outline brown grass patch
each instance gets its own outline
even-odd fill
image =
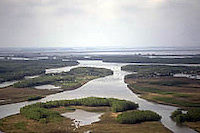
[[[200,122],[186,122],[185,124],[189,127],[199,132],[200,132]]]
[[[110,113],[106,113],[101,117],[101,121],[96,123],[82,127],[76,131],[79,131],[77,132],[91,131],[93,133],[148,133],[146,132],[151,133],[170,133],[170,131],[163,126],[160,122],[146,122],[138,124],[120,124],[115,121],[117,115],[115,112],[114,114],[109,112]]]
[[[11,103],[14,103],[28,100],[29,97],[33,95],[37,95],[44,96],[56,93],[56,91],[44,90],[40,90],[32,88],[22,88],[6,87],[8,88],[4,88],[0,89],[0,100],[6,100],[2,102],[0,102],[0,105]]]

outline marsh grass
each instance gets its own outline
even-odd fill
[[[41,99],[42,97],[43,96],[39,96],[33,95],[34,96],[29,96],[28,99],[28,101],[32,101]]]
[[[135,93],[141,94],[140,95],[141,97],[151,101],[159,103],[172,105],[184,107],[200,107],[200,101],[199,94],[200,96],[199,86],[199,82],[198,80],[182,78],[164,77],[165,78],[162,77],[158,78],[148,78],[133,80],[136,82],[132,82],[133,79],[126,79],[124,80],[128,83],[128,87]],[[171,85],[171,82],[175,83],[181,83],[181,85],[179,84],[179,85],[166,86],[167,82],[168,83]],[[166,83],[165,85],[162,83]],[[161,82],[160,84],[158,83]]]
[[[172,113],[170,117],[176,122],[178,123],[187,122],[193,122],[200,121],[200,109],[198,108],[194,109],[190,109],[186,112],[188,113],[183,113],[182,111],[178,110],[177,110],[173,112]]]
[[[19,88],[32,87],[40,85],[51,84],[55,85],[60,86],[63,88],[70,88],[78,86],[90,80],[101,77],[107,76],[113,74],[113,71],[112,71],[108,69],[102,68],[84,67],[79,67],[77,68],[72,69],[68,72],[65,72],[53,74],[46,74],[32,79],[28,79],[22,80],[14,84],[13,86]]]
[[[159,121],[161,119],[161,115],[160,117],[157,113],[147,110],[143,111],[145,110],[134,110],[136,111],[131,111],[123,112],[117,116],[116,120],[120,123],[125,124],[134,124],[143,122],[148,121]]]
[[[138,104],[135,103],[130,101],[122,100],[111,98],[101,98],[93,97],[89,97],[87,98],[77,99],[69,100],[51,101],[44,103],[38,103],[26,106],[20,109],[20,114],[21,114],[30,119],[36,120],[41,122],[43,123],[47,123],[55,120],[59,120],[62,118],[60,114],[57,112],[53,110],[49,110],[52,108],[57,108],[63,106],[68,108],[69,109],[73,109],[69,106],[83,106],[96,107],[100,107],[104,106],[111,107],[111,110],[114,112],[121,112],[129,110],[133,110],[138,108]]]

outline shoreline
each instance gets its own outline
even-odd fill
[[[182,110],[183,108],[183,110],[186,109],[186,110],[192,108],[199,108],[197,107],[191,107],[183,106],[176,104],[171,103],[167,102],[169,103],[163,101],[155,100],[151,97],[154,93],[148,92],[143,91],[135,89],[133,85],[132,87],[131,84],[135,84],[139,81],[141,80],[139,79],[137,79],[137,81],[133,79],[124,79],[124,82],[127,84],[127,88],[137,95],[138,95],[138,97],[150,102],[157,104],[163,105],[167,105],[171,106],[176,107]],[[200,121],[195,121],[197,122],[185,122],[181,123],[181,126],[185,126],[190,128],[197,132],[200,132],[200,127],[199,125]],[[156,94],[155,92],[155,97],[156,96],[160,96],[158,95],[160,94],[156,95]],[[151,95],[150,97],[149,94],[151,94]],[[143,78],[142,80],[144,80]]]
[[[12,104],[22,102],[26,102],[30,96],[34,95],[33,93],[34,91],[37,96],[37,94],[39,95],[43,98],[45,98],[47,96],[58,93],[66,91],[69,91],[77,89],[90,81],[91,81],[98,78],[96,78],[89,80],[85,81],[78,85],[73,87],[67,88],[58,88],[63,90],[50,90],[46,89],[42,90],[33,88],[21,88],[9,87],[1,88],[0,91],[0,98],[2,101],[1,103],[0,101],[0,106],[3,105]],[[9,91],[12,91],[16,93],[16,89],[18,91],[23,91],[23,94],[27,92],[27,94],[32,94],[28,96],[27,95],[21,96],[15,99],[13,99],[13,101],[9,99],[7,100],[2,99],[1,95],[2,96],[6,95],[2,93],[3,89],[9,89]],[[5,93],[7,93],[7,90],[5,90]],[[100,78],[102,77],[97,77]],[[14,95],[16,94],[11,94]]]

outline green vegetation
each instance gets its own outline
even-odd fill
[[[117,113],[107,112],[100,117],[100,121],[98,122],[93,123],[89,125],[83,126],[75,130],[74,131],[75,128],[73,124],[71,119],[67,118],[65,118],[59,121],[55,121],[46,123],[41,123],[41,122],[30,119],[27,118],[22,115],[18,114],[7,117],[0,120],[0,129],[2,132],[11,133],[63,133],[81,133],[89,131],[96,133],[100,133],[104,132],[109,133],[157,133],[171,133],[168,129],[163,126],[159,121],[144,122],[136,124],[121,124],[116,121]],[[100,107],[96,107],[94,108],[98,108]]]
[[[141,94],[142,97],[149,100],[160,103],[176,105],[184,107],[200,107],[200,101],[199,96],[200,92],[199,91],[198,86],[190,87],[189,85],[191,84],[183,84],[178,86],[176,85],[172,86],[168,86],[159,84],[155,84],[153,83],[162,82],[160,83],[165,82],[167,83],[169,79],[169,84],[171,81],[171,79],[165,78],[164,79],[160,78],[161,79],[149,79],[137,80],[136,79],[137,83],[130,83],[131,81],[126,80],[129,84],[128,86],[132,91],[136,93]],[[192,79],[187,79],[187,83],[188,82]],[[174,79],[176,83],[176,81],[177,79]],[[178,80],[182,80],[183,79],[178,79]],[[198,84],[198,83],[199,82],[195,83]]]
[[[24,122],[20,122],[15,124],[14,125],[16,129],[26,130],[25,129],[27,128],[25,128],[27,124]]]
[[[109,62],[126,63],[158,63],[175,64],[200,64],[200,58],[199,56],[188,58],[151,58],[145,57],[141,55],[113,55],[107,56],[108,55],[104,56],[100,56],[99,57],[97,56],[89,58],[91,59],[100,59],[104,61],[105,62]]]
[[[22,80],[14,84],[14,87],[20,88],[31,87],[41,85],[49,84],[53,83],[56,84],[53,82],[64,81],[62,80],[67,81],[74,81],[75,79],[76,78],[72,76],[68,76],[68,74],[66,73],[60,73],[62,74],[58,73],[60,74],[50,74],[42,75],[42,76],[31,79],[28,79]]]
[[[137,109],[139,105],[132,102],[124,100],[115,99],[111,98],[105,98],[87,97],[89,98],[76,99],[72,100],[68,100],[52,101],[44,103],[38,103],[31,105],[26,106],[20,109],[20,114],[21,114],[30,119],[32,119],[43,122],[48,122],[57,118],[61,118],[61,116],[57,113],[55,111],[49,110],[47,109],[54,108],[55,108],[63,106],[89,106],[93,107],[102,106],[107,106],[111,107],[113,112],[121,112],[123,111]],[[118,104],[120,105],[115,105]]]
[[[169,76],[173,76],[173,75],[178,73],[191,74],[200,74],[200,67],[184,66],[175,66],[157,65],[125,65],[127,66],[123,66],[121,69],[125,71],[137,72],[137,74],[131,74],[126,76],[125,78],[145,78],[152,77]],[[167,83],[167,84],[163,82],[164,85],[168,85],[170,86],[178,84],[185,84],[182,82],[175,82]],[[161,82],[160,84],[162,84]]]
[[[173,94],[173,92],[171,92],[159,89],[150,87],[141,87],[137,85],[133,84],[131,85],[129,85],[129,86],[138,90],[139,91],[149,92],[152,93],[165,94]]]
[[[42,96],[38,96],[35,95],[31,96],[28,98],[28,101],[38,100],[42,98]]]
[[[140,110],[134,110],[136,111],[132,111],[124,112],[122,113],[117,116],[117,121],[123,124],[132,124],[148,121],[159,121],[161,118],[161,116],[160,116],[154,112],[147,110],[148,111]]]
[[[200,92],[200,84],[199,80],[195,79],[183,78],[176,78],[172,76],[177,73],[200,75],[200,67],[182,66],[175,66],[153,65],[128,65],[123,67],[120,69],[127,71],[134,72],[136,73],[130,74],[125,76],[125,82],[128,83],[128,87],[135,93],[138,93],[143,98],[154,102],[178,106],[190,110],[186,113],[181,112],[183,111],[178,110],[172,113],[171,118],[178,123],[186,122],[185,124],[194,129],[200,132],[199,120],[200,122],[200,96],[199,98]],[[165,58],[166,62],[165,63],[169,62]]]
[[[142,95],[140,97],[159,103],[167,104],[185,107],[200,107],[200,99],[198,95],[200,94],[199,87],[200,89],[200,84],[199,80],[195,79],[183,78],[177,78],[172,76],[177,73],[192,74],[199,74],[200,72],[200,67],[182,66],[174,66],[154,65],[127,65],[120,68],[123,70],[127,71],[136,72],[137,73],[126,75],[125,78],[125,82],[128,83],[128,87],[134,92]]]
[[[77,67],[79,68],[75,68],[68,72],[41,75],[41,76],[31,79],[25,79],[20,81],[12,86],[0,89],[0,99],[5,99],[5,101],[0,102],[0,104],[3,104],[12,103],[30,100],[34,99],[38,99],[36,98],[31,98],[29,97],[36,96],[40,96],[44,97],[47,95],[56,93],[62,91],[72,90],[77,88],[94,79],[113,74],[112,70],[102,68],[84,67]],[[38,85],[47,85],[45,84],[49,84],[61,87],[62,88],[51,90],[43,89],[39,89],[31,88]]]
[[[154,85],[167,86],[179,86],[189,84],[189,82],[188,82],[177,80],[168,81],[170,80],[166,81],[162,81],[156,82],[152,82],[150,83]]]
[[[0,67],[0,83],[2,82],[14,80],[18,80],[24,78],[24,76],[31,76],[35,75],[44,74],[45,73],[45,69],[50,68],[62,67],[67,66],[71,66],[76,65],[79,63],[76,61],[67,61],[63,62],[62,60],[1,60]]]
[[[20,81],[14,84],[14,87],[21,88],[37,86],[38,85],[53,84],[57,86],[61,86],[63,88],[68,88],[72,87],[79,86],[85,82],[86,82],[92,79],[107,76],[113,74],[113,73],[111,70],[103,68],[84,67],[83,67],[80,67],[72,69],[69,72],[65,72],[53,74],[49,74],[43,75],[42,76],[31,79],[28,79]]]
[[[175,97],[165,97],[157,96],[152,98],[155,99],[153,100],[160,101],[165,103],[169,103],[174,105],[178,105],[184,107],[198,107],[196,108],[200,107],[200,103],[197,103],[184,100],[179,100],[183,97],[179,97],[179,99]],[[187,98],[188,97],[184,98],[187,99]]]
[[[196,109],[191,109],[186,112],[188,113],[184,113],[180,110],[177,110],[173,112],[172,111],[171,118],[178,123],[187,122],[193,122],[200,121],[200,109],[198,108]]]
[[[44,108],[32,106],[27,106],[25,107],[21,109],[20,108],[20,113],[29,119],[31,119],[39,121],[42,123],[46,123],[48,122],[62,119],[61,115],[58,112],[49,110]]]

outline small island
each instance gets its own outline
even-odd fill
[[[71,90],[76,89],[88,82],[94,79],[107,76],[113,74],[113,71],[108,69],[103,68],[85,67],[79,67],[71,69],[69,72],[54,73],[48,74],[44,73],[37,77],[33,78],[26,79],[22,79],[16,83],[11,86],[5,88],[1,88],[0,91],[0,98],[1,100],[0,105],[11,103],[21,102],[22,101],[26,101],[37,100],[51,94],[53,94],[64,91],[68,91]],[[51,85],[56,86],[55,89],[36,89],[35,86],[39,86],[42,85]]]
[[[87,97],[89,98],[66,100],[52,101],[44,103],[38,103],[26,106],[20,109],[20,113],[18,114],[7,117],[0,120],[0,126],[1,124],[0,130],[6,132],[50,132],[78,132],[78,133],[90,131],[91,132],[101,132],[102,130],[106,132],[132,132],[132,131],[136,132],[140,131],[141,132],[147,132],[149,129],[151,133],[156,132],[170,133],[170,131],[165,128],[159,121],[162,117],[154,112],[150,111],[137,110],[139,105],[133,102],[129,101],[111,98]],[[76,128],[71,119],[61,116],[61,113],[69,111],[73,111],[79,109],[90,111],[99,111],[104,112],[99,121],[89,125]]]

